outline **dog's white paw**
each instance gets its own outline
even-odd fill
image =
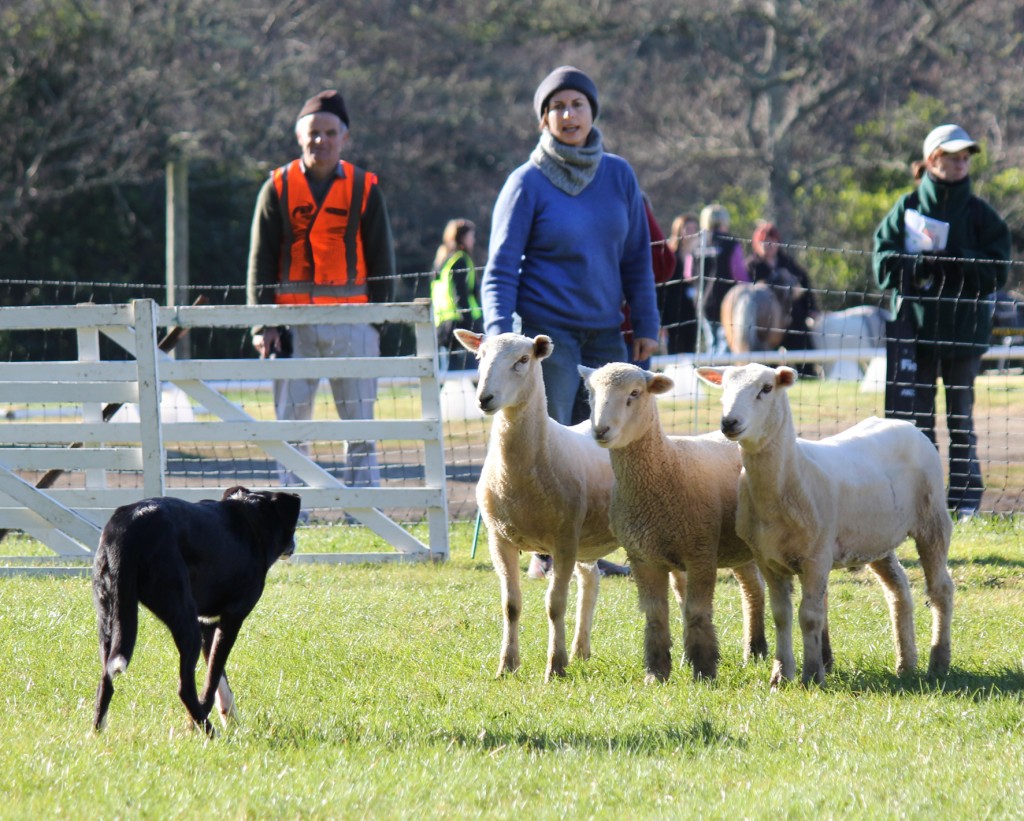
[[[237,714],[235,700],[226,678],[222,676],[215,694],[215,701],[222,723],[226,728],[232,720],[237,719]]]
[[[108,661],[107,668],[107,673],[112,677],[122,674],[127,670],[128,663],[124,656],[119,654]]]

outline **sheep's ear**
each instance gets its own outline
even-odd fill
[[[776,370],[776,380],[778,385],[784,388],[788,388],[795,384],[799,377],[798,372],[791,368],[786,366],[779,366]]]
[[[589,386],[589,380],[592,374],[596,372],[596,368],[591,368],[581,364],[577,366],[577,368],[579,374],[585,383]]]
[[[647,385],[650,393],[658,395],[664,394],[671,390],[674,386],[673,380],[663,374],[651,374],[648,378]]]
[[[704,382],[712,386],[721,387],[724,374],[724,368],[718,367],[703,366],[696,369],[697,376]]]
[[[539,335],[534,338],[534,354],[538,360],[542,360],[550,356],[554,349],[554,344],[550,337],[543,335]]]
[[[485,338],[483,334],[476,333],[466,329],[457,329],[453,332],[456,338],[464,348],[474,353],[478,352],[481,345]]]

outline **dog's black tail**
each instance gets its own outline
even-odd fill
[[[97,616],[102,672],[97,692],[94,725],[96,731],[102,730],[106,721],[106,714],[114,692],[113,677],[125,672],[131,659],[137,637],[138,614],[137,572],[134,567],[113,566],[102,542],[96,554],[93,575],[93,592]]]

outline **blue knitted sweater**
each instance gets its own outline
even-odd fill
[[[635,336],[657,339],[659,329],[648,223],[637,178],[628,163],[620,157],[605,152],[592,182],[579,194],[573,197],[556,188],[532,162],[524,163],[509,176],[494,206],[488,259],[482,282],[485,333],[494,334],[513,330],[513,311],[531,325],[574,330],[610,330],[622,325],[622,301],[629,303]]]

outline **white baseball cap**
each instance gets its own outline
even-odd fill
[[[981,149],[976,142],[972,140],[966,131],[961,127],[955,124],[945,124],[937,127],[930,132],[924,140],[923,149],[923,157],[927,160],[937,149],[941,149],[944,153],[956,153],[966,149],[972,154],[979,153]]]

